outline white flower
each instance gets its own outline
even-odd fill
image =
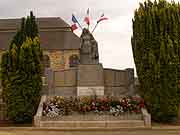
[[[110,107],[110,113],[115,113],[116,111],[117,110],[113,107]]]
[[[124,113],[123,107],[120,107],[119,111],[122,113],[123,111]]]
[[[51,111],[46,115],[49,117],[53,117],[58,116],[58,113],[54,112],[55,111]]]
[[[119,109],[122,107],[119,105],[115,106]]]

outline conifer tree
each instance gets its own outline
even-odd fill
[[[35,19],[31,11],[30,17],[22,18],[21,28],[17,32],[11,42],[8,50],[4,53],[2,57],[1,70],[2,78],[3,94],[3,98],[7,105],[8,118],[17,122],[30,122],[34,114],[35,114],[38,103],[40,96],[40,92],[42,87],[41,74],[41,63],[42,51],[40,45],[38,34],[37,25]]]
[[[140,4],[139,8],[135,11],[134,15],[133,24],[132,49],[138,77],[140,84],[140,93],[146,101],[148,108],[154,120],[162,121],[166,121],[171,120],[177,116],[178,109],[180,101],[180,48],[180,5],[173,2],[170,3],[164,0],[154,1],[153,3],[149,0]]]

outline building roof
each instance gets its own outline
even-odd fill
[[[80,49],[80,38],[74,34],[71,30],[70,26],[63,20],[61,18],[55,17],[50,17],[48,18],[37,18],[37,25],[38,23],[40,37],[41,45],[43,49],[52,50],[63,50]],[[21,22],[21,19],[0,19],[0,49],[7,49],[11,41],[17,30],[20,26]]]
[[[48,17],[44,18],[37,18],[37,23],[40,29],[43,28],[48,28],[46,27],[53,28],[58,28],[56,27],[66,28],[70,27],[65,21],[58,17]],[[10,30],[19,28],[21,24],[21,19],[19,18],[17,19],[0,19],[0,30]]]

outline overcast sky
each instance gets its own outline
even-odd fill
[[[72,24],[71,19],[71,14],[74,13],[77,18],[84,27],[85,25],[83,22],[86,12],[87,8],[90,8],[90,12],[91,20],[92,24],[90,29],[92,29],[100,15],[103,13],[110,19],[99,24],[99,25],[93,34],[99,45],[100,61],[106,68],[124,69],[127,68],[134,68],[134,62],[131,47],[132,23],[133,14],[135,9],[138,8],[139,2],[144,0],[0,0],[0,18],[13,18],[22,17],[28,15],[30,10],[32,10],[36,17],[60,17],[70,24]],[[81,31],[76,31],[76,34],[79,35]]]

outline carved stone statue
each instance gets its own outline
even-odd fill
[[[99,62],[98,44],[97,43],[93,36],[89,31],[90,30],[88,30],[84,28],[82,34],[80,38],[81,38],[81,42],[80,57],[80,63],[83,64],[98,64]]]

